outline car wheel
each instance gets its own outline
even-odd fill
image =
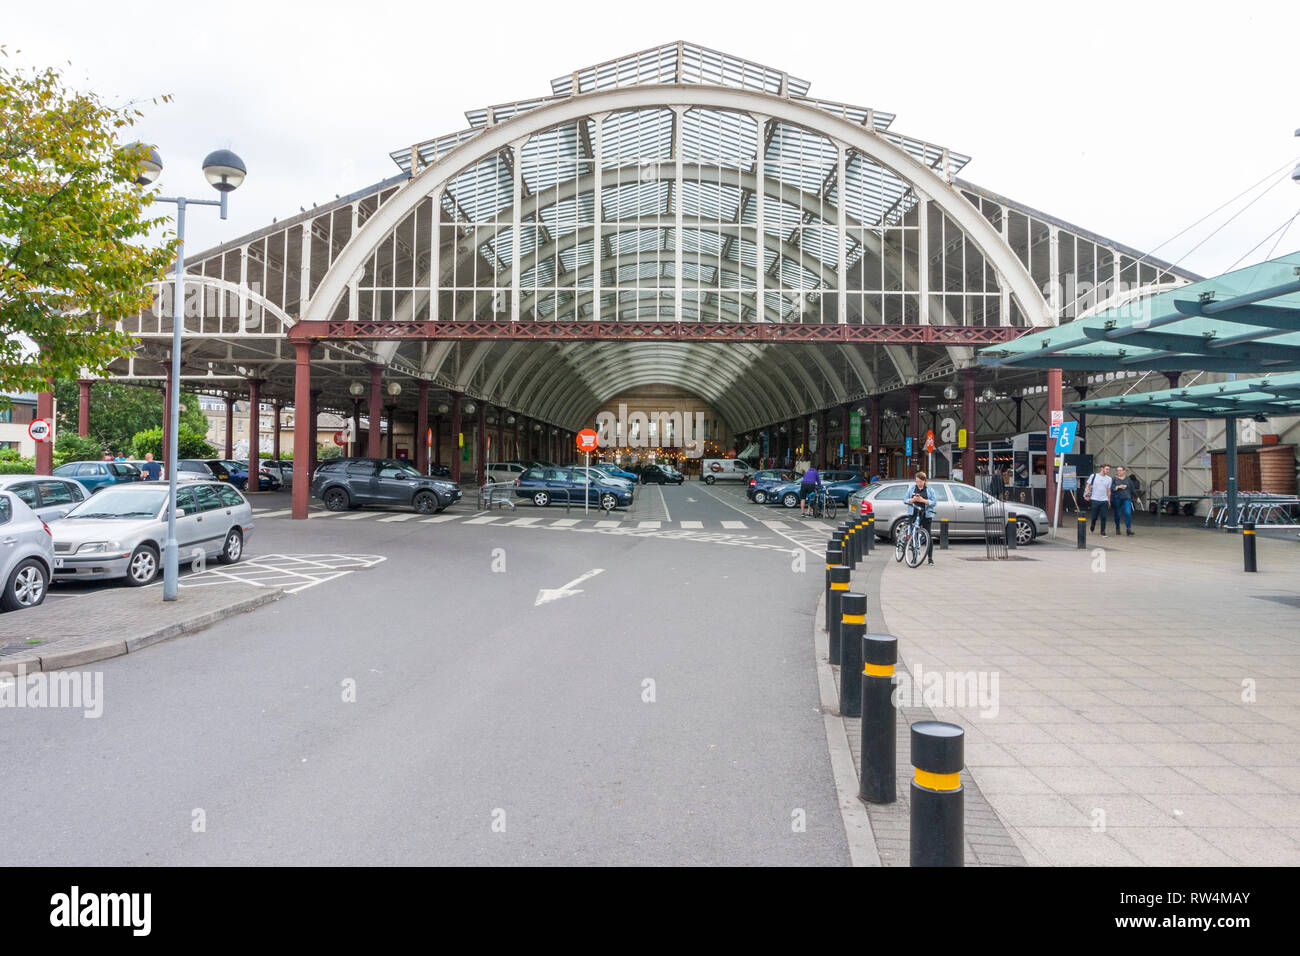
[[[21,562],[13,571],[0,598],[0,605],[6,612],[41,605],[48,590],[48,573],[42,564],[34,559],[28,559]]]
[[[1017,547],[1024,547],[1034,543],[1036,536],[1036,530],[1033,522],[1026,518],[1022,517],[1017,517],[1016,522],[1016,541]]]
[[[223,548],[218,557],[218,561],[223,564],[235,564],[241,559],[243,551],[243,541],[242,532],[236,528],[228,532]]]
[[[789,492],[783,495],[781,501],[784,506],[791,509],[798,507],[799,503],[799,497],[797,493],[793,492]]]
[[[432,514],[439,509],[437,507],[438,502],[436,496],[430,492],[422,491],[415,495],[412,502],[415,509],[422,514]]]
[[[609,511],[613,511],[617,506],[618,502],[616,496],[612,494],[607,493],[601,496],[600,502],[602,510]]]
[[[761,491],[756,491],[753,496],[753,501],[759,505],[766,504],[767,500],[767,496],[765,492]]]
[[[128,561],[128,567],[126,581],[130,587],[140,587],[150,584],[157,575],[159,568],[159,554],[152,545],[142,544],[133,551]]]
[[[896,545],[907,523],[908,518],[904,517],[899,519],[891,526],[888,539]]]
[[[332,511],[342,511],[347,510],[350,506],[349,494],[344,490],[340,488],[331,488],[325,492],[323,499],[326,509]]]
[[[545,507],[549,505],[551,498],[549,494],[545,492],[539,491],[532,496],[533,503],[539,507]]]

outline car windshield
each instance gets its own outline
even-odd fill
[[[68,512],[67,518],[95,518],[116,519],[156,517],[167,496],[166,488],[137,487],[120,485],[121,490],[105,489]]]

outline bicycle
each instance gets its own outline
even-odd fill
[[[809,499],[810,516],[815,518],[832,519],[836,516],[836,501],[820,484]]]
[[[895,547],[895,561],[902,562],[905,558],[909,567],[918,567],[930,549],[930,535],[920,523],[925,508],[914,506],[912,520],[902,528],[896,536]]]

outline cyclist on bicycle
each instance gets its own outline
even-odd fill
[[[815,466],[810,466],[802,476],[800,490],[801,516],[808,516],[811,497],[816,493],[820,483],[820,476]]]
[[[934,565],[932,554],[933,544],[932,523],[937,503],[936,493],[928,487],[927,475],[923,471],[918,471],[905,499],[911,506],[910,519],[916,519],[919,515],[919,522],[926,530],[929,541],[926,557],[929,565]]]

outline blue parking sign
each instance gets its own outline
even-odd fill
[[[912,450],[913,440],[911,437],[907,437],[905,441],[905,456],[910,458],[912,455]]]
[[[1078,421],[1068,421],[1061,424],[1055,447],[1056,454],[1070,454],[1074,452],[1075,439]]]

